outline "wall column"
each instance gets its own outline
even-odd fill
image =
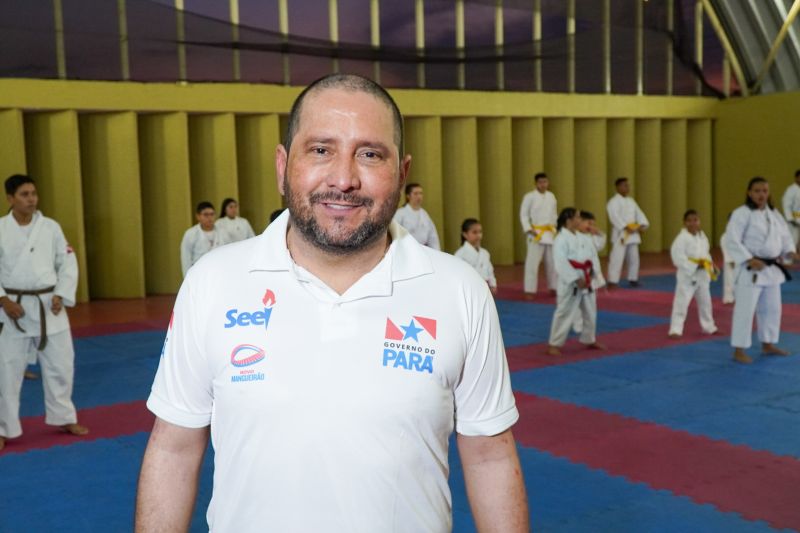
[[[526,237],[519,220],[519,213],[524,195],[535,188],[534,175],[544,169],[543,138],[543,120],[539,118],[519,118],[512,120],[512,157],[514,190],[513,221],[515,248],[515,262],[524,262],[527,254],[527,246]]]
[[[45,215],[58,221],[76,254],[79,267],[79,280],[76,299],[81,302],[89,301],[89,268],[87,262],[87,245],[84,227],[84,200],[82,190],[81,161],[78,119],[76,112],[72,111],[52,112],[26,114],[24,118],[25,140],[28,172],[37,182],[37,188],[39,195],[39,207]]]
[[[662,216],[662,249],[667,249],[671,246],[671,242],[683,226],[683,215],[687,208],[687,129],[685,120],[663,120],[662,125],[662,192],[661,196]]]
[[[544,153],[545,171],[550,179],[550,189],[557,198],[559,212],[563,207],[574,206],[575,200],[575,165],[574,124],[572,118],[553,118],[544,120]]]
[[[663,225],[661,196],[662,192],[661,163],[661,127],[659,119],[644,119],[636,121],[635,134],[635,176],[629,176],[631,183],[631,193],[649,220],[650,226],[643,236],[641,250],[649,252],[657,252],[662,250],[663,236]]]
[[[222,114],[196,115],[189,117],[189,144],[193,213],[195,205],[201,201],[210,201],[217,211],[225,197],[238,198],[236,131],[234,116],[231,112]]]
[[[424,207],[431,217],[437,229],[440,241],[444,247],[445,229],[442,163],[442,126],[440,117],[413,117],[405,119],[405,150],[407,154],[411,154],[412,158],[408,182],[422,185],[424,193]],[[404,196],[401,192],[401,204],[405,203]]]
[[[92,274],[89,289],[92,298],[140,298],[145,296],[143,229],[137,123],[136,113],[131,112],[82,115],[79,120],[86,226],[90,229],[87,233],[87,263]],[[148,211],[149,216],[159,216],[159,214]]]
[[[274,114],[268,115],[252,115],[237,117],[236,124],[238,182],[240,211],[242,217],[247,218],[256,234],[260,234],[268,224],[270,213],[282,207],[282,198],[278,191],[275,161],[275,150],[280,141],[280,129],[278,116]]]
[[[142,202],[144,206],[143,229],[146,293],[151,294],[165,294],[176,293],[182,281],[180,246],[185,231],[195,223],[191,198],[187,120],[186,112],[145,115],[139,116],[139,150],[141,169]]]
[[[447,201],[444,207],[443,249],[450,252],[455,251],[460,245],[460,226],[465,218],[480,216],[478,147],[477,136],[477,121],[473,116],[464,118],[450,118],[442,119],[442,167],[444,188],[447,192]]]
[[[712,157],[713,153],[712,140],[712,127],[711,120],[705,119],[687,121],[687,134],[686,138],[687,148],[687,190],[689,202],[689,206],[697,210],[700,216],[703,229],[711,241],[712,249],[718,241],[718,235],[715,235],[714,226],[715,217],[713,211],[713,176]]]
[[[605,119],[581,119],[575,121],[575,199],[577,208],[590,211],[595,215],[598,225],[607,233],[605,210],[608,196],[607,181],[607,136]]]
[[[3,142],[0,142],[0,177],[3,181],[13,174],[24,174],[27,170],[26,164],[25,143],[25,137],[22,112],[13,108],[12,110],[0,110],[0,131],[4,132],[3,138]]]
[[[485,247],[490,251],[493,263],[497,265],[511,265],[514,261],[514,233],[507,230],[516,222],[514,202],[514,190],[512,158],[512,132],[511,119],[507,117],[499,118],[482,118],[478,120],[478,133],[479,191],[481,202],[481,210],[479,218],[482,223]]]

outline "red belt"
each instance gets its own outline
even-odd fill
[[[576,269],[582,270],[584,275],[584,279],[588,288],[591,288],[591,284],[593,271],[593,264],[591,260],[587,260],[583,262],[573,261],[575,260],[569,260],[570,265]]]

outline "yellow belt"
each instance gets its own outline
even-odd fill
[[[796,219],[800,219],[800,211],[794,211],[793,213],[793,217]]]
[[[703,268],[708,274],[712,281],[716,281],[718,276],[718,271],[711,260],[703,258],[696,258],[688,257],[689,261]]]
[[[539,242],[543,236],[545,232],[555,233],[556,228],[552,225],[532,225],[532,229],[536,232],[534,239],[535,242]]]
[[[629,236],[637,231],[641,226],[641,224],[635,223],[627,224],[623,230],[624,234],[622,240],[623,245],[627,240]]]

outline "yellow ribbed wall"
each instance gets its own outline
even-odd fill
[[[192,214],[188,143],[188,122],[186,112],[149,114],[139,117],[138,131],[141,183],[141,193],[143,208],[143,229],[146,289],[148,294],[166,294],[176,292],[182,280],[180,253],[179,247],[174,244],[180,242],[185,231],[194,221]]]
[[[687,128],[685,120],[667,120],[662,122],[661,173],[662,184],[661,199],[661,216],[662,237],[661,248],[665,249],[670,246],[672,241],[682,227],[682,217],[687,208],[687,148],[686,144]]]
[[[76,298],[80,301],[87,301],[89,297],[89,269],[87,261],[87,245],[84,218],[86,213],[83,193],[84,181],[81,167],[78,116],[74,111],[27,113],[24,120],[25,134],[25,154],[29,173],[37,183],[39,195],[39,207],[45,215],[58,221],[77,257],[79,268],[79,282]]]
[[[712,132],[712,121],[705,119],[687,121],[686,153],[687,175],[687,206],[698,211],[704,231],[712,238],[714,227],[713,197]]]
[[[602,228],[606,226],[605,207],[614,179],[622,174],[632,179],[634,195],[652,222],[643,249],[660,251],[672,240],[676,213],[689,205],[701,211],[707,232],[742,196],[742,185],[729,186],[727,177],[742,174],[744,183],[757,168],[772,178],[780,170],[782,190],[798,163],[791,157],[793,130],[781,112],[798,99],[765,99],[766,116],[757,100],[723,102],[709,98],[455,91],[391,90],[406,118],[406,151],[413,156],[410,179],[424,184],[425,206],[436,223],[445,251],[458,248],[461,221],[468,216],[483,219],[486,245],[498,265],[524,260],[526,247],[517,215],[522,196],[534,187],[533,175],[540,170],[549,174],[561,208],[571,203],[594,211]],[[301,88],[242,84],[156,84],[0,79],[0,125],[7,134],[0,148],[1,166],[8,173],[25,170],[40,182],[42,209],[61,223],[81,262],[80,298],[97,297],[126,297],[174,291],[181,280],[178,264],[180,237],[194,221],[194,203],[206,198],[218,209],[223,197],[236,196],[257,233],[262,231],[270,212],[282,204],[275,187],[274,150],[286,126],[286,113]],[[766,164],[750,165],[751,145],[765,155]],[[704,218],[714,208],[714,220]]]
[[[84,114],[79,119],[81,150],[81,172],[83,184],[88,266],[91,273],[89,280],[89,293],[91,298],[135,298],[145,296],[143,229],[138,141],[137,116],[134,112]],[[148,216],[159,217],[160,213],[148,209]]]
[[[10,176],[14,174],[24,174],[27,170],[25,158],[25,143],[22,111],[17,110],[0,110],[0,129],[3,133],[3,140],[0,144],[0,178],[3,182]]]
[[[550,118],[544,120],[544,168],[549,177],[550,189],[556,197],[559,212],[562,208],[575,205],[575,158],[574,127],[573,118]]]
[[[643,238],[641,248],[645,251],[658,251],[662,249],[662,238],[663,234],[662,219],[661,196],[662,191],[661,182],[661,125],[659,119],[642,119],[635,122],[635,169],[634,176],[628,176],[631,183],[631,193],[649,220],[650,226]]]
[[[405,153],[413,154],[408,182],[422,184],[424,197],[424,207],[431,217],[437,229],[440,241],[444,244],[444,205],[442,159],[442,129],[440,117],[415,117],[404,120],[405,136]],[[405,203],[404,197],[401,193],[401,205]]]
[[[444,229],[439,232],[443,234],[443,250],[453,253],[460,246],[460,227],[465,218],[480,218],[479,176],[477,118],[449,118],[442,120],[442,156],[443,182],[446,199],[444,206]]]
[[[278,116],[274,114],[268,115],[249,115],[236,118],[236,142],[240,214],[250,222],[256,234],[260,234],[268,224],[270,215],[273,211],[282,207],[282,200],[276,185],[275,149],[280,142],[280,129]]]
[[[539,118],[518,118],[512,120],[512,157],[514,192],[512,215],[513,232],[515,245],[515,262],[524,262],[527,252],[526,236],[523,231],[519,217],[519,212],[522,200],[525,194],[535,188],[534,175],[544,169],[543,141],[543,120]]]
[[[190,167],[192,178],[192,201],[194,205],[202,201],[210,201],[218,212],[223,200],[227,197],[238,198],[237,150],[235,118],[230,112],[222,114],[194,115],[189,117],[189,143]]]
[[[478,119],[478,158],[479,166],[480,218],[483,228],[483,246],[488,249],[495,264],[514,264],[514,247],[513,232],[508,230],[515,224],[514,184],[512,165],[512,126],[510,117]]]
[[[607,175],[607,121],[602,119],[583,119],[575,121],[575,199],[576,207],[593,213],[601,229],[606,232],[606,225],[605,206],[608,198]]]

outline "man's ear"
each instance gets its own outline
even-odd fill
[[[276,166],[276,170],[277,184],[280,195],[284,197],[285,191],[286,170],[288,161],[288,154],[285,148],[281,143],[276,148],[275,162]]]

